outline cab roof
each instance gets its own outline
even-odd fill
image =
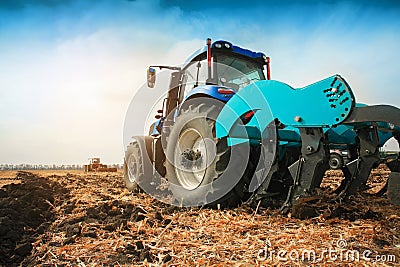
[[[250,50],[242,48],[238,46],[233,45],[229,42],[224,40],[220,40],[213,42],[211,45],[212,52],[216,51],[227,52],[229,51],[235,54],[241,55],[258,61],[265,62],[266,57],[264,53],[260,52],[254,52]],[[188,57],[184,64],[185,68],[189,63],[193,61],[199,56],[202,54],[207,52],[207,45],[204,46],[204,47],[198,50]]]

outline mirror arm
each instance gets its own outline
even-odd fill
[[[153,65],[148,67],[153,68],[159,68],[160,70],[165,69],[175,70],[180,71],[182,70],[181,67],[166,66],[158,65]]]

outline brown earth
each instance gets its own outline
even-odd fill
[[[327,197],[311,204],[299,207],[287,215],[282,215],[275,209],[243,206],[235,209],[215,210],[204,208],[180,208],[166,205],[142,193],[133,195],[124,188],[122,173],[103,173],[87,174],[82,172],[53,171],[7,172],[0,172],[1,183],[0,196],[0,264],[4,266],[199,266],[394,266],[400,266],[400,207],[390,204],[385,195],[380,197],[364,193],[353,196],[340,204]],[[370,193],[378,192],[387,178],[388,170],[381,167],[374,171],[370,179]],[[328,171],[323,184],[325,191],[333,189],[341,179],[341,171]],[[316,252],[311,258],[304,257],[306,250]],[[367,260],[362,257],[366,251]],[[376,261],[385,259],[386,263]]]

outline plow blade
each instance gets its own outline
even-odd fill
[[[380,163],[379,148],[382,144],[382,139],[388,137],[380,131],[392,132],[392,135],[398,140],[400,125],[400,109],[387,105],[377,105],[375,106],[370,106],[356,107],[349,116],[343,123],[354,128],[357,136],[359,157],[355,160],[349,163],[344,167],[343,171],[345,178],[343,182],[337,190],[340,196],[347,196],[353,194],[366,188],[366,184],[372,169],[376,165]],[[394,180],[398,179],[398,167],[398,160],[387,164],[392,173],[390,175],[393,184],[397,184]],[[380,194],[382,194],[387,187],[385,186]]]

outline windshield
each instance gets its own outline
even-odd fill
[[[214,56],[213,73],[213,84],[229,87],[237,91],[254,82],[260,80],[266,80],[263,71],[263,67],[261,64],[249,59],[230,54],[217,54]],[[184,95],[186,95],[194,88],[201,85],[205,85],[208,77],[207,64],[206,58],[199,59],[201,60],[194,61],[185,68],[184,73],[183,85]]]
[[[216,72],[218,77],[219,85],[224,85],[229,87],[230,84],[235,89],[239,90],[253,82],[260,80],[264,80],[265,78],[263,71],[263,67],[258,63],[254,62],[251,60],[243,58],[225,54],[217,54],[216,60],[218,63]]]

